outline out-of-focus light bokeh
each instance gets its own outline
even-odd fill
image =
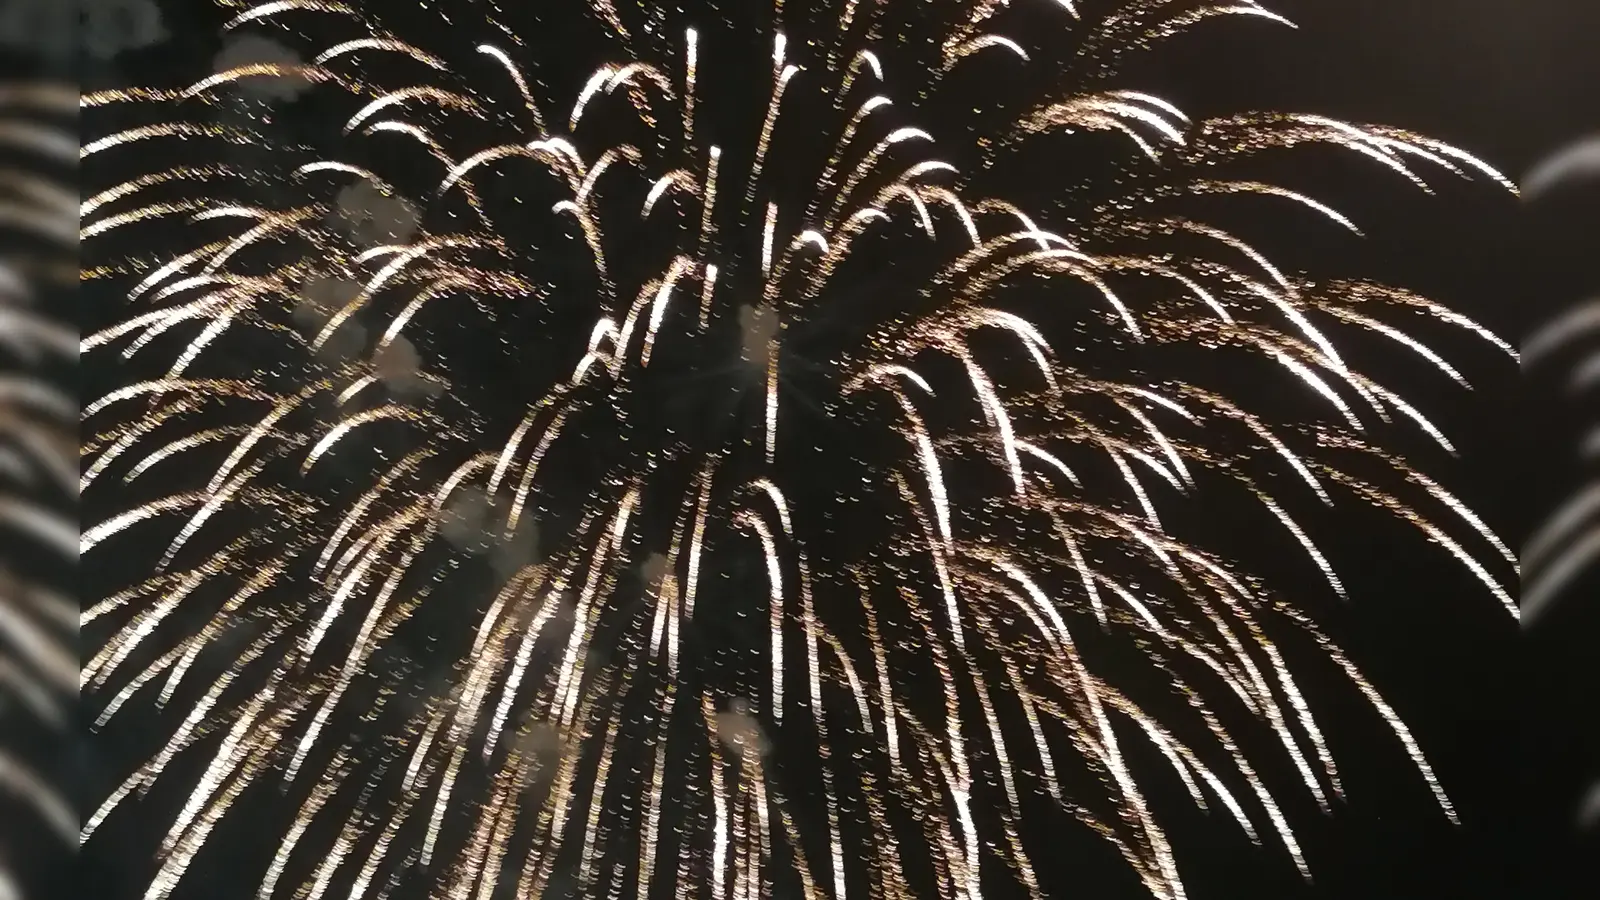
[[[77,193],[70,176],[77,157],[76,87],[33,79],[0,80],[0,900],[24,900],[56,894],[77,843],[77,811],[71,797],[72,735],[77,694],[77,598],[71,591],[78,536],[74,505],[77,477],[77,403],[71,379],[79,348],[70,300],[76,281]]]
[[[1600,736],[1596,732],[1600,679],[1593,663],[1594,643],[1600,636],[1600,279],[1592,263],[1600,249],[1600,134],[1590,130],[1556,144],[1532,165],[1523,181],[1528,210],[1529,283],[1545,295],[1533,299],[1547,311],[1523,341],[1527,446],[1532,465],[1527,471],[1532,520],[1522,551],[1522,607],[1531,664],[1525,674],[1530,694],[1526,748],[1535,778],[1530,791],[1529,816],[1545,820],[1552,829],[1533,869],[1550,889],[1590,874],[1585,870],[1600,832]],[[1592,881],[1579,890],[1593,892]]]

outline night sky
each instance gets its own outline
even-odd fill
[[[1193,900],[1260,897],[1287,900],[1430,900],[1562,896],[1527,888],[1577,850],[1555,836],[1566,827],[1585,759],[1569,729],[1586,699],[1562,670],[1568,657],[1523,646],[1515,624],[1468,574],[1416,536],[1373,515],[1324,514],[1315,533],[1353,590],[1350,604],[1340,606],[1302,559],[1276,566],[1270,557],[1296,552],[1257,518],[1236,520],[1229,505],[1199,511],[1213,523],[1219,543],[1285,590],[1304,589],[1319,620],[1411,726],[1465,822],[1456,829],[1441,816],[1397,743],[1346,685],[1308,665],[1300,674],[1339,762],[1349,800],[1325,818],[1301,795],[1285,802],[1317,881],[1305,886],[1277,844],[1253,847],[1235,829],[1186,810],[1180,787],[1163,784],[1150,790],[1173,813],[1165,819]],[[1517,179],[1550,149],[1600,124],[1600,102],[1580,62],[1600,24],[1600,7],[1579,27],[1570,2],[1502,3],[1489,0],[1276,0],[1268,5],[1298,23],[1298,32],[1252,22],[1212,25],[1140,59],[1120,81],[1167,97],[1195,116],[1256,109],[1288,110],[1405,127],[1464,147]],[[1368,233],[1364,241],[1303,217],[1267,214],[1252,233],[1261,249],[1287,270],[1368,278],[1413,289],[1482,322],[1514,343],[1554,307],[1600,286],[1584,280],[1576,208],[1530,213],[1490,184],[1439,177],[1429,198],[1382,172],[1315,150],[1255,167],[1339,207]],[[1522,466],[1530,442],[1558,429],[1560,416],[1531,405],[1512,363],[1462,338],[1442,349],[1478,387],[1470,396],[1437,379],[1419,379],[1404,391],[1458,445],[1460,459],[1420,456],[1425,471],[1454,490],[1515,548],[1566,476]],[[211,70],[219,17],[192,2],[166,4],[170,43],[126,58],[116,68],[85,73],[94,86],[190,83]],[[143,803],[85,849],[83,896],[140,897],[150,874],[150,832],[164,831],[169,800]],[[1114,858],[1066,836],[1050,871],[1072,873],[1070,896],[1107,900],[1144,896]],[[994,192],[1032,208],[1049,204],[1030,194],[1079,162],[1034,153],[993,173]],[[91,741],[91,806],[137,762],[111,740]],[[231,885],[226,851],[201,864],[177,897],[236,897],[254,884]],[[601,61],[591,45],[539,41],[546,64],[573,85]],[[307,103],[284,107],[282,122],[304,140],[336,138],[336,124]],[[1394,363],[1367,343],[1350,361],[1393,385],[1417,371]],[[230,841],[258,842],[269,856],[279,835],[232,829]],[[87,604],[119,577],[89,572]],[[85,382],[99,387],[124,375],[90,370]],[[1532,408],[1539,428],[1517,426]],[[85,137],[106,133],[90,121]],[[86,524],[107,512],[88,510]]]

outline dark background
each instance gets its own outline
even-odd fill
[[[1342,733],[1335,743],[1351,799],[1328,821],[1293,818],[1318,882],[1302,887],[1279,849],[1255,849],[1200,822],[1172,834],[1194,898],[1552,898],[1580,889],[1561,873],[1577,870],[1579,846],[1567,835],[1586,760],[1575,736],[1596,719],[1595,704],[1568,675],[1582,648],[1576,627],[1530,654],[1513,624],[1480,589],[1411,541],[1389,543],[1385,533],[1340,537],[1334,555],[1353,576],[1356,599],[1330,627],[1417,734],[1466,823],[1454,830],[1431,806],[1395,742],[1363,715],[1342,723],[1339,704],[1322,707],[1325,729]],[[1281,108],[1404,126],[1451,142],[1480,155],[1515,179],[1562,142],[1600,129],[1600,94],[1592,57],[1600,7],[1583,3],[1471,0],[1278,0],[1270,5],[1302,26],[1296,33],[1247,23],[1206,28],[1151,55],[1140,81],[1195,113]],[[1595,227],[1578,208],[1529,211],[1482,184],[1459,185],[1437,178],[1440,197],[1419,199],[1391,179],[1330,169],[1310,171],[1309,193],[1333,200],[1369,232],[1365,244],[1307,244],[1331,271],[1373,277],[1417,290],[1482,321],[1512,342],[1558,306],[1595,288],[1581,266]],[[1414,397],[1463,449],[1461,462],[1432,469],[1514,545],[1565,486],[1558,468],[1521,464],[1562,418],[1520,391],[1510,365],[1481,353],[1466,372],[1481,387],[1474,397],[1441,391]],[[217,48],[213,15],[186,17],[184,4],[167,4],[171,45],[124,60],[116,70],[83,73],[98,84],[168,81],[173,66],[203,72]],[[148,871],[139,850],[96,842],[85,855],[96,882],[85,896],[134,894],[123,873]],[[1083,895],[1120,898],[1123,882],[1083,873]],[[1265,248],[1290,264],[1308,253],[1291,230]]]

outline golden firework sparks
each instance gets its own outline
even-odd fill
[[[245,125],[195,119],[248,79],[285,78],[341,111],[320,124],[335,149],[262,145],[293,187],[272,202],[244,199],[257,173],[241,163],[165,164],[98,189],[81,208],[93,279],[119,292],[118,318],[81,344],[124,376],[87,407],[83,484],[97,514],[80,541],[86,559],[127,551],[139,533],[161,537],[141,580],[90,610],[99,641],[83,677],[107,727],[165,671],[161,703],[186,712],[159,750],[89,817],[85,839],[185,755],[209,759],[165,833],[148,900],[171,896],[220,826],[278,783],[299,807],[260,883],[260,896],[380,898],[408,877],[445,896],[486,900],[504,883],[531,897],[547,890],[753,898],[796,884],[805,898],[910,897],[931,883],[942,897],[977,900],[993,878],[1051,896],[1021,821],[1039,797],[1113,844],[1154,897],[1180,900],[1185,884],[1129,742],[1148,742],[1201,806],[1218,801],[1253,841],[1267,825],[1302,872],[1310,871],[1286,814],[1234,736],[1241,711],[1272,734],[1309,794],[1326,809],[1343,794],[1337,769],[1281,642],[1308,635],[1393,729],[1447,815],[1453,807],[1406,726],[1344,654],[1299,611],[1167,524],[1166,504],[1232,483],[1291,538],[1338,596],[1353,593],[1299,511],[1354,499],[1415,526],[1517,612],[1493,568],[1515,565],[1506,547],[1462,501],[1369,437],[1376,424],[1404,419],[1448,451],[1451,442],[1410,400],[1350,366],[1334,336],[1362,331],[1407,348],[1464,388],[1468,380],[1419,334],[1442,323],[1506,345],[1441,305],[1383,285],[1315,282],[1283,272],[1249,241],[1181,212],[1196,194],[1299,207],[1358,234],[1358,224],[1329,204],[1290,187],[1220,176],[1222,163],[1304,143],[1338,145],[1426,189],[1425,168],[1508,182],[1470,154],[1397,129],[1276,113],[1199,121],[1143,90],[1099,88],[1121,54],[1220,15],[1283,19],[1255,3],[1222,6],[1131,0],[1098,20],[1061,0],[1053,20],[1101,65],[1095,79],[1057,89],[979,141],[989,155],[1046,135],[1099,131],[1124,139],[1150,176],[1067,222],[976,191],[916,102],[894,105],[902,80],[923,100],[973,66],[1050,67],[1057,35],[1020,43],[1000,2],[956,2],[901,20],[895,3],[773,3],[770,71],[723,71],[707,26],[655,5],[592,4],[622,58],[583,78],[567,115],[543,86],[525,38],[488,16],[508,40],[473,48],[488,77],[342,3],[279,0],[241,9],[226,29],[300,28],[325,44],[210,75],[184,91],[115,90],[83,98],[89,112],[146,115],[84,145],[91,181],[158,147],[259,144]],[[1105,345],[1242,352],[1306,391],[1314,429],[1278,425],[1196,380],[1117,376],[1077,364],[1087,333]],[[532,315],[561,371],[525,355],[491,411],[450,348],[462,327],[498,348],[498,322]],[[1093,629],[1116,637],[1172,690],[1184,727],[1108,674],[1087,642]],[[538,520],[539,538],[496,573],[492,602],[463,600],[485,534],[510,543]],[[708,437],[662,399],[698,378],[739,400]],[[803,339],[841,316],[870,325],[827,360],[806,359]],[[819,452],[862,474],[854,488],[819,496],[800,473]],[[817,434],[799,381],[820,370],[836,395],[820,404],[852,437]],[[376,141],[419,146],[434,168],[385,164]],[[816,747],[813,782],[774,752],[792,740]],[[449,657],[449,670],[418,686],[416,643]],[[905,268],[854,291],[858,263],[886,257]],[[725,585],[752,558],[763,586],[754,598]],[[760,78],[760,98],[743,116],[720,107],[741,102],[738,79]],[[244,365],[221,349],[246,332],[256,348]],[[821,135],[828,147],[806,172],[802,147]],[[1000,365],[996,337],[1027,364]],[[844,518],[871,517],[867,544]],[[821,787],[814,819],[797,801]]]

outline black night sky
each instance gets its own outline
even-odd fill
[[[1348,799],[1326,818],[1303,796],[1285,802],[1316,879],[1307,886],[1272,838],[1254,848],[1227,822],[1188,810],[1177,784],[1155,786],[1192,900],[1464,900],[1554,897],[1579,849],[1565,834],[1587,757],[1573,721],[1596,718],[1592,687],[1575,687],[1566,670],[1579,646],[1570,636],[1525,646],[1514,622],[1447,554],[1374,515],[1325,514],[1315,533],[1353,590],[1350,604],[1339,605],[1303,559],[1273,564],[1298,550],[1256,518],[1240,518],[1225,504],[1188,512],[1214,527],[1218,543],[1285,589],[1303,588],[1315,615],[1412,728],[1464,820],[1459,829],[1443,819],[1394,738],[1337,676],[1308,665],[1300,677],[1338,759]],[[1244,110],[1288,110],[1404,127],[1465,148],[1517,179],[1551,149],[1600,126],[1600,96],[1589,55],[1600,28],[1600,6],[1555,0],[1273,0],[1267,5],[1299,24],[1297,32],[1255,22],[1212,24],[1138,59],[1119,82],[1170,98],[1196,118]],[[1437,195],[1425,197],[1388,173],[1314,149],[1263,160],[1254,171],[1332,202],[1367,231],[1364,240],[1277,208],[1241,226],[1285,269],[1368,278],[1412,289],[1476,319],[1514,343],[1558,305],[1600,287],[1579,261],[1592,258],[1597,215],[1588,219],[1589,249],[1575,232],[1579,209],[1530,210],[1486,182],[1431,178]],[[1438,379],[1417,378],[1405,393],[1456,442],[1460,459],[1418,453],[1424,470],[1459,493],[1513,548],[1564,485],[1562,472],[1524,466],[1531,443],[1559,430],[1560,417],[1527,397],[1513,363],[1460,337],[1442,349],[1478,388],[1469,395]],[[86,87],[191,83],[211,71],[222,17],[198,0],[167,0],[168,43],[85,75]],[[149,855],[173,804],[156,790],[82,850],[79,896],[119,900],[141,896],[154,867]],[[1065,834],[1047,870],[1070,889],[1051,896],[1117,900],[1143,896],[1137,883],[1099,846]],[[254,882],[231,880],[230,860],[270,857],[279,833],[232,827],[226,840],[260,845],[203,858],[175,898],[253,896]],[[1085,161],[1027,151],[992,174],[984,188],[1033,209],[1050,206],[1040,187],[1080,180],[1059,174]],[[553,96],[569,98],[602,57],[593,41],[536,40],[548,73],[561,73]],[[111,740],[92,738],[89,753],[89,807],[140,761]],[[299,140],[333,142],[341,119],[319,116],[315,98],[277,113]],[[1387,383],[1409,383],[1415,373],[1365,343],[1351,361]],[[86,606],[125,573],[85,572]],[[124,375],[90,368],[83,376],[92,393]],[[950,102],[975,108],[990,101],[976,89]],[[103,325],[105,300],[90,295],[88,317]],[[85,140],[112,129],[86,114]],[[106,187],[114,175],[93,171],[85,192]],[[759,61],[769,47],[752,39],[746,57]],[[109,510],[85,509],[84,524],[103,520]]]

